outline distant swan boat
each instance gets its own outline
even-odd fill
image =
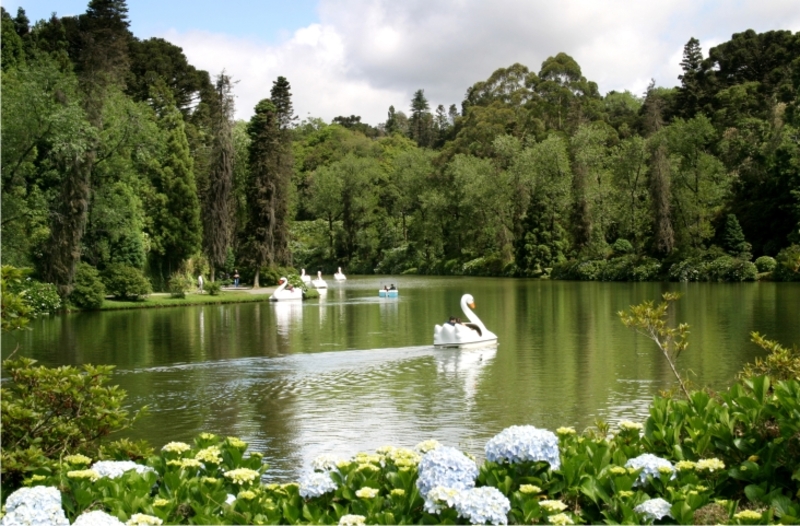
[[[338,267],[338,271],[334,274],[334,279],[338,281],[343,281],[347,279],[345,275],[341,272],[341,267]]]
[[[321,271],[318,271],[317,275],[317,279],[312,280],[311,283],[314,288],[319,289],[327,289],[327,285],[326,281],[323,280],[322,277]]]

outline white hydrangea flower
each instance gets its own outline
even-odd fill
[[[641,469],[638,479],[634,484],[636,486],[641,485],[646,483],[647,476],[650,475],[657,478],[662,469],[672,473],[672,478],[676,478],[675,469],[669,461],[648,453],[647,453],[631,459],[626,462],[625,467],[636,469]]]
[[[489,440],[485,447],[486,459],[493,462],[503,462],[516,463],[528,461],[543,461],[549,463],[552,470],[560,468],[560,455],[557,436],[551,431],[528,426],[511,426]]]
[[[424,455],[419,463],[417,485],[422,496],[426,496],[432,489],[438,486],[457,489],[468,489],[474,487],[479,470],[475,462],[458,450],[448,446],[441,446],[430,451]]]
[[[337,489],[336,482],[331,478],[329,473],[314,472],[304,475],[299,482],[299,494],[305,498],[317,497]]]
[[[130,470],[134,470],[141,474],[148,472],[155,472],[153,468],[135,463],[131,461],[97,461],[91,467],[91,469],[97,472],[100,477],[107,477],[112,479],[120,477],[126,472]]]
[[[69,526],[69,521],[65,515],[61,505],[61,494],[57,488],[41,486],[21,488],[9,495],[5,505],[6,514],[0,520],[0,526],[38,525]]]
[[[339,521],[338,526],[363,526],[365,523],[367,517],[360,515],[348,514],[341,517]]]
[[[139,513],[135,513],[137,514],[133,514],[126,524],[128,526],[159,526],[163,524],[163,520],[157,517],[150,515]]]
[[[236,496],[232,494],[226,494],[226,498],[225,503],[229,505],[233,505],[236,500]]]
[[[118,518],[100,510],[95,510],[90,512],[84,513],[77,518],[73,524],[73,526],[124,526],[124,523],[119,520]]]
[[[671,510],[671,504],[662,498],[654,498],[646,501],[634,508],[635,511],[644,515],[649,519],[654,520],[658,520],[665,516],[672,517],[670,510]]]
[[[312,467],[315,471],[333,471],[337,469],[337,465],[341,459],[333,455],[329,454],[323,454],[316,457],[311,463]]]
[[[470,520],[471,524],[483,524],[506,525],[508,521],[507,515],[511,508],[509,500],[496,488],[487,486],[461,491],[455,498],[454,506],[460,517]]]
[[[460,489],[441,486],[436,486],[429,491],[425,498],[424,508],[427,513],[439,514],[444,506],[453,508],[456,499],[461,491]]]

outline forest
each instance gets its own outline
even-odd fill
[[[247,122],[234,120],[234,79],[222,72],[207,73],[192,66],[180,48],[161,38],[139,39],[130,32],[126,0],[91,0],[84,14],[31,22],[21,7],[14,16],[2,9],[2,264],[31,268],[37,280],[53,284],[65,299],[79,286],[116,272],[147,281],[157,290],[165,290],[173,278],[204,273],[213,280],[227,278],[236,267],[245,282],[264,285],[279,267],[319,269],[328,274],[339,267],[352,274],[403,273],[538,277],[551,279],[721,281],[800,280],[800,32],[744,30],[703,54],[700,41],[690,37],[684,48],[678,87],[666,88],[651,83],[645,94],[602,92],[565,52],[546,59],[537,72],[515,63],[466,88],[462,103],[432,108],[421,87],[410,100],[388,108],[386,121],[373,126],[356,115],[300,120],[294,115],[290,79],[278,76]]]

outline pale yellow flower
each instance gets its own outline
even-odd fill
[[[99,480],[100,476],[98,472],[92,469],[86,469],[84,470],[75,470],[67,472],[67,477],[74,479],[87,479],[93,481]]]
[[[181,460],[180,463],[181,468],[186,469],[191,469],[193,468],[198,469],[202,467],[202,463],[196,459],[187,458]]]
[[[239,468],[226,472],[224,475],[225,477],[230,479],[235,484],[239,484],[239,485],[255,481],[259,476],[258,471],[246,468]]]
[[[164,523],[160,518],[153,516],[145,514],[139,513],[135,513],[131,517],[125,525],[132,526],[158,526]]]
[[[756,511],[752,510],[744,510],[734,514],[734,518],[736,519],[753,520],[757,520],[762,518],[762,514]]]
[[[624,475],[628,473],[628,469],[624,467],[618,466],[612,466],[609,470],[611,474],[618,475]]]
[[[68,455],[64,457],[64,461],[70,464],[75,465],[88,465],[92,462],[91,458],[84,455],[78,454],[73,455]]]
[[[539,502],[540,507],[543,508],[549,512],[559,512],[565,510],[568,506],[560,500],[543,500]]]
[[[204,432],[199,434],[199,438],[204,441],[209,441],[217,439],[217,435],[210,433]]]
[[[256,499],[257,495],[255,492],[248,490],[238,492],[237,499],[250,500]]]
[[[633,496],[634,492],[626,490],[622,490],[616,493],[621,498],[628,498]]]
[[[362,498],[369,499],[373,498],[377,496],[380,490],[374,488],[368,487],[363,487],[356,491],[355,493],[357,497]]]
[[[162,451],[170,453],[174,453],[179,454],[183,453],[191,449],[189,445],[185,443],[181,442],[169,442],[162,447]]]
[[[565,436],[572,435],[576,434],[576,430],[572,427],[559,427],[556,431],[556,433],[560,436]]]
[[[424,454],[431,450],[435,449],[441,445],[437,440],[427,440],[417,444],[415,447],[416,450]]]
[[[161,498],[156,498],[152,504],[156,507],[162,507],[167,506],[170,502],[169,500]]]
[[[245,449],[246,448],[248,444],[240,439],[236,437],[227,437],[226,442],[231,446],[235,448],[241,449]]]
[[[541,488],[537,486],[530,484],[522,484],[519,489],[520,493],[527,494],[537,494],[541,492]]]
[[[717,470],[721,470],[725,468],[724,462],[719,459],[715,458],[709,459],[702,459],[696,462],[696,466],[698,470],[707,470],[711,472]]]
[[[200,461],[214,464],[218,464],[222,462],[221,452],[218,446],[211,446],[201,450],[195,455],[195,459]]]
[[[638,431],[643,429],[643,424],[625,420],[620,422],[619,425],[620,429],[625,430],[636,430]]]
[[[691,470],[695,469],[696,465],[696,463],[691,461],[683,460],[676,462],[675,466],[678,471],[682,471]]]
[[[573,520],[567,515],[563,513],[557,513],[559,514],[552,515],[548,517],[548,523],[559,526],[572,525],[574,524]]]
[[[405,490],[400,488],[396,488],[391,490],[390,494],[394,496],[398,496],[401,497],[405,495]]]

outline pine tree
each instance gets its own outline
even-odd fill
[[[730,254],[736,257],[750,260],[751,245],[747,242],[743,231],[735,214],[728,214],[726,218],[722,239],[723,248]]]
[[[684,47],[683,59],[680,64],[683,70],[683,74],[678,77],[681,81],[681,85],[678,91],[677,112],[682,116],[689,118],[693,117],[698,110],[700,105],[702,74],[702,68],[703,56],[699,41],[692,37]]]
[[[432,117],[429,111],[429,104],[424,95],[424,90],[420,89],[415,92],[411,104],[410,130],[410,138],[418,143],[418,145],[424,147],[431,146],[431,139]]]
[[[260,268],[275,262],[275,233],[277,221],[276,201],[278,196],[279,176],[279,158],[275,153],[281,150],[280,118],[277,109],[269,99],[263,99],[256,105],[254,114],[247,127],[247,133],[251,140],[248,151],[250,173],[249,174],[247,199],[248,205],[247,248],[256,270],[254,280],[254,287],[259,288]]]
[[[215,95],[211,111],[211,128],[212,140],[211,167],[208,179],[208,187],[203,204],[203,242],[204,250],[211,264],[210,279],[215,280],[215,267],[225,265],[227,255],[232,243],[233,227],[232,199],[234,151],[232,130],[234,113],[234,103],[231,78],[223,73],[217,77]]]

